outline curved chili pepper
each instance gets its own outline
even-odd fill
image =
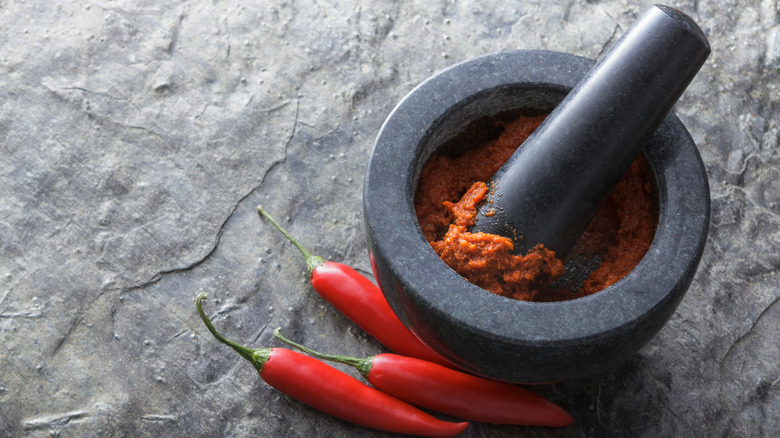
[[[249,349],[225,338],[218,332],[203,311],[201,301],[207,297],[204,292],[196,297],[196,308],[205,325],[216,339],[232,348],[251,363],[258,371],[263,380],[273,387],[289,396],[332,416],[366,427],[392,432],[437,437],[452,437],[464,431],[468,426],[467,422],[456,423],[440,420],[414,407],[407,403],[366,385],[358,380],[316,359],[288,349],[278,348]]]
[[[276,222],[262,207],[258,205],[257,212],[264,217],[294,245],[303,255],[310,273],[310,280],[315,291],[349,319],[391,351],[404,355],[423,359],[449,367],[456,367],[425,345],[406,328],[390,307],[380,289],[367,278],[352,268],[343,264],[325,260],[313,255]]]
[[[277,329],[274,333],[279,339],[317,358],[342,363],[356,368],[375,388],[415,405],[468,420],[499,424],[529,425],[555,427],[569,426],[574,419],[565,410],[540,396],[519,386],[507,383],[482,378],[419,359],[390,354],[380,354],[363,359],[320,353],[285,338]]]

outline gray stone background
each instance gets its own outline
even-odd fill
[[[361,356],[381,352],[381,347],[320,299],[309,286],[305,266],[297,251],[256,214],[255,205],[262,204],[318,255],[354,266],[370,276],[361,213],[363,172],[373,140],[386,115],[403,96],[432,73],[460,61],[493,51],[526,48],[558,50],[595,58],[613,43],[651,2],[601,1],[278,1],[7,1],[0,4],[0,437],[240,436],[388,436],[328,417],[281,394],[263,383],[249,364],[209,335],[195,313],[193,299],[200,290],[211,294],[204,306],[224,335],[250,346],[278,346],[271,330],[280,325],[289,336],[324,351]],[[710,178],[713,206],[711,233],[697,276],[676,314],[655,339],[618,369],[595,378],[533,388],[571,411],[575,425],[559,430],[474,423],[463,437],[664,436],[772,436],[780,431],[780,228],[780,150],[778,146],[780,14],[776,0],[692,0],[669,3],[690,14],[710,37],[713,54],[675,109],[700,147]]]

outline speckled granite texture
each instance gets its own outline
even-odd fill
[[[0,345],[0,437],[258,436],[291,437],[389,436],[324,416],[266,386],[247,362],[211,338],[195,314],[193,299],[200,290],[211,294],[204,307],[224,335],[250,346],[277,346],[272,328],[320,350],[361,356],[381,352],[380,346],[322,301],[308,286],[306,268],[297,251],[256,214],[254,207],[261,203],[318,255],[354,266],[370,276],[361,213],[363,172],[372,142],[389,110],[420,81],[455,62],[502,49],[539,48],[598,58],[650,4],[619,1],[572,2],[450,1],[418,2],[182,2],[0,1]],[[714,52],[675,109],[696,141],[710,176],[713,224],[702,261],[690,290],[668,325],[642,350],[619,368],[595,378],[533,388],[571,411],[576,424],[563,430],[473,424],[463,437],[710,436],[770,436],[780,430],[780,194],[779,106],[780,14],[776,0],[706,1],[671,3],[691,15],[708,35]]]

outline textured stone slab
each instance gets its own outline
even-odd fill
[[[192,300],[199,291],[209,292],[206,309],[226,336],[251,346],[278,346],[270,331],[280,325],[286,334],[319,350],[366,356],[382,349],[328,306],[310,289],[300,255],[253,211],[261,203],[318,255],[355,266],[369,275],[361,211],[363,173],[372,142],[389,110],[422,79],[453,63],[493,51],[518,48],[549,49],[597,58],[650,3],[596,2],[344,2],[134,2],[123,0],[111,2],[5,2],[0,8],[0,339],[0,436],[387,436],[328,418],[264,385],[249,364],[210,337],[196,316]],[[683,2],[673,5],[691,14],[711,40],[712,55],[675,110],[697,142],[709,174],[713,200],[710,237],[694,283],[667,327],[625,365],[599,377],[534,389],[572,411],[576,425],[560,431],[475,424],[463,436],[769,436],[780,428],[780,293],[779,160],[778,147],[780,25],[775,1]]]

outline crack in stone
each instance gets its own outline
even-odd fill
[[[225,37],[226,41],[226,47],[225,60],[226,62],[230,62],[231,50],[231,46],[230,29],[227,18],[224,18]]]
[[[53,416],[35,418],[25,421],[24,426],[24,430],[31,431],[46,429],[59,429],[74,421],[88,417],[90,415],[85,411],[75,411],[69,413]]]
[[[127,124],[122,122],[117,121],[109,118],[108,120],[117,126],[131,130],[139,130],[147,133],[162,140],[167,141],[171,140],[169,138],[162,134],[144,126]]]
[[[175,423],[178,417],[174,415],[154,414],[145,415],[141,416],[142,421],[161,422],[173,422]]]
[[[206,262],[216,251],[219,245],[224,230],[237,211],[239,206],[247,199],[256,193],[264,184],[266,177],[279,165],[284,164],[287,160],[288,148],[294,136],[298,125],[299,109],[299,101],[295,100],[296,106],[291,130],[290,134],[286,140],[283,148],[284,152],[282,158],[271,163],[266,170],[258,183],[239,199],[232,207],[230,211],[219,227],[211,248],[204,256],[186,266],[160,271],[152,275],[148,280],[144,281],[137,285],[121,288],[115,288],[121,293],[127,293],[142,289],[155,284],[162,280],[166,275],[190,271],[194,269]],[[271,111],[281,108],[283,105],[268,109]]]
[[[96,91],[83,87],[73,85],[71,86],[63,86],[55,88],[44,83],[43,86],[51,92],[61,97],[57,90],[70,91],[79,91],[85,94],[97,96],[113,100],[124,102],[128,102],[131,100],[127,97],[113,95],[107,92]],[[85,111],[89,114],[93,114],[88,111]],[[65,100],[70,102],[70,100],[66,98]]]
[[[748,330],[734,341],[729,347],[727,351],[720,361],[719,360],[721,373],[723,373],[723,369],[730,356],[734,353],[736,348],[744,342],[747,337],[754,333],[755,328],[768,312],[774,307],[780,303],[780,296],[774,300],[762,311],[761,311]]]
[[[12,319],[17,318],[36,319],[40,318],[44,316],[43,312],[39,310],[28,310],[30,311],[25,311],[9,313],[0,313],[0,318]]]
[[[173,52],[174,47],[178,41],[179,35],[180,30],[184,19],[186,15],[186,12],[182,12],[179,16],[177,21],[172,27],[168,42],[163,51],[170,56]]]
[[[166,344],[167,344],[191,331],[189,329],[185,329],[180,331],[174,335],[170,337],[166,340]]]
[[[14,288],[14,284],[10,284],[3,295],[0,298],[0,305],[2,305],[6,300]],[[11,275],[7,274],[5,278],[8,279],[9,284],[11,281]]]
[[[76,313],[76,315],[71,322],[68,329],[67,333],[56,343],[52,352],[50,355],[50,358],[54,358],[60,350],[67,340],[75,330],[82,318],[83,314],[83,310],[79,308]],[[94,301],[101,295],[90,301],[87,307],[88,311]]]
[[[598,54],[595,58],[596,59],[600,59],[605,52],[606,52],[617,35],[618,31],[622,27],[618,24],[616,24],[613,29],[612,33],[608,39],[607,40],[602,46]]]
[[[45,364],[39,371],[42,372],[63,347],[79,325],[83,320],[83,316],[89,311],[96,301],[105,295],[108,291],[102,291],[84,306],[78,308],[75,316],[69,325],[68,330],[56,343]],[[114,317],[115,307],[111,306],[111,320],[113,333],[115,334],[114,325],[115,324]]]

